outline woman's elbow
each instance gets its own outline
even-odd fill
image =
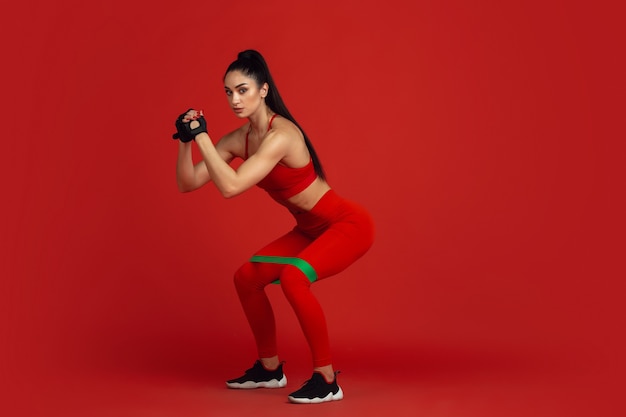
[[[241,193],[233,190],[222,190],[221,193],[224,198],[229,199],[231,199]]]
[[[186,193],[192,191],[196,189],[196,187],[194,187],[190,184],[182,181],[177,181],[178,190],[182,193]]]
[[[218,188],[220,192],[224,198],[229,199],[234,197],[242,193],[244,190],[239,188],[235,186],[223,186]]]

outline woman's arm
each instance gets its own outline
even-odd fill
[[[235,170],[220,156],[219,149],[215,147],[207,133],[201,133],[196,136],[195,140],[203,157],[205,165],[211,179],[225,198],[231,198],[241,193],[255,185],[260,181],[285,157],[290,143],[288,136],[278,131],[274,131],[267,134],[258,150],[246,160]]]
[[[176,169],[176,175],[179,191],[184,192],[189,192],[199,188],[211,180],[211,177],[204,161],[202,161],[194,165],[192,159],[192,143],[180,141]],[[231,162],[234,156],[227,148],[224,144],[228,142],[224,137],[216,147],[216,150],[220,158],[227,164]]]

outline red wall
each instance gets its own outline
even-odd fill
[[[7,334],[5,371],[15,382],[9,392],[17,393],[31,374],[40,376],[60,369],[146,366],[168,357],[172,367],[192,367],[208,355],[247,357],[254,354],[251,339],[232,286],[231,274],[252,251],[292,226],[287,214],[258,189],[226,201],[211,186],[188,195],[177,192],[174,172],[177,144],[170,139],[176,115],[191,106],[204,109],[214,139],[239,125],[227,106],[220,78],[239,50],[254,48],[264,53],[286,103],[312,139],[336,191],[369,207],[377,223],[377,240],[371,251],[344,274],[319,284],[316,290],[328,314],[334,345],[345,354],[347,347],[363,357],[401,352],[408,362],[414,349],[463,349],[507,356],[539,355],[596,370],[615,360],[620,349],[622,284],[615,261],[623,256],[623,235],[619,235],[623,190],[616,177],[624,153],[609,150],[609,141],[619,135],[609,122],[624,115],[606,101],[624,90],[617,84],[607,93],[608,80],[623,73],[613,43],[617,34],[617,15],[598,6],[593,12],[569,2],[517,3],[490,1],[468,2],[334,1],[196,2],[183,9],[180,2],[65,2],[24,2],[3,15],[3,125],[2,320]],[[272,287],[283,345],[303,347],[301,333],[276,287]]]

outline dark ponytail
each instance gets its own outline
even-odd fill
[[[246,50],[239,53],[237,59],[229,65],[226,71],[224,79],[229,72],[237,70],[256,81],[257,85],[261,86],[266,82],[269,87],[269,92],[265,99],[268,106],[273,112],[289,120],[297,126],[303,134],[305,142],[312,159],[314,165],[315,171],[319,177],[325,180],[326,176],[320,161],[307,135],[288,110],[280,95],[271,75],[269,69],[265,60],[261,54],[255,50]]]

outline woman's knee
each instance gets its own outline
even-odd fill
[[[245,290],[254,290],[257,284],[255,283],[257,276],[254,265],[250,262],[246,262],[235,272],[234,277],[234,284],[238,291]]]
[[[309,291],[311,283],[305,273],[295,266],[291,265],[286,265],[283,269],[280,275],[280,282],[282,290],[288,298],[302,291]]]

